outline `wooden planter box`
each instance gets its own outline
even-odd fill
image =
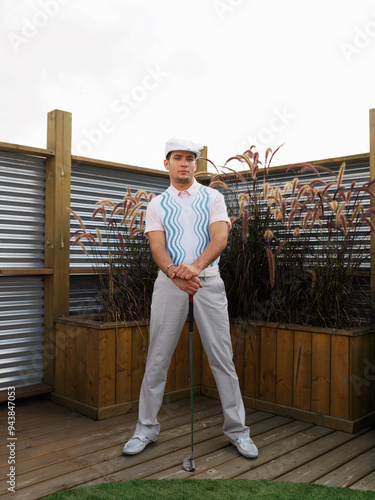
[[[354,432],[375,421],[375,331],[370,329],[353,330],[349,331],[329,330],[309,327],[262,324],[253,324],[244,332],[238,324],[232,324],[232,341],[235,353],[235,363],[246,406],[348,432]],[[206,358],[203,353],[202,393],[217,397],[214,381]]]
[[[232,324],[231,330],[235,364],[246,406],[348,432],[354,432],[375,421],[375,332],[371,330],[334,331],[309,327],[277,325],[254,323],[244,331],[239,324]],[[51,396],[52,401],[75,410],[96,419],[100,419],[136,410],[145,366],[149,336],[148,323],[102,323],[89,318],[79,316],[56,320],[56,370],[55,389]],[[169,369],[165,395],[165,402],[189,396],[190,379],[188,326],[186,323]],[[194,380],[195,392],[218,398],[217,389],[196,329],[194,330]]]
[[[98,420],[125,413],[137,409],[140,390],[145,367],[149,336],[149,327],[147,322],[133,323],[103,323],[87,316],[74,316],[56,320],[56,334],[55,385],[54,391],[51,395],[51,400],[61,405],[77,411]],[[165,393],[165,402],[184,397],[189,397],[190,383],[189,344],[188,325],[185,325],[169,369]],[[197,330],[195,332],[195,357],[194,376],[198,392],[201,378],[201,358],[200,343]]]

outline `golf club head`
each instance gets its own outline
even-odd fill
[[[195,471],[195,464],[192,456],[190,455],[184,459],[183,466],[184,471],[193,472]]]

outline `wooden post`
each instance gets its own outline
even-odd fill
[[[198,158],[197,162],[197,166],[196,173],[202,173],[207,171],[207,161]],[[203,158],[207,158],[208,151],[207,146],[204,146],[201,152],[200,156]]]
[[[70,244],[70,216],[68,210],[70,206],[71,162],[71,129],[72,118],[71,113],[55,110],[48,113],[47,140],[47,148],[55,150],[55,155],[47,158],[46,165],[45,223],[45,267],[53,269],[53,274],[45,276],[44,305],[44,382],[54,387],[55,383],[54,377],[55,371],[55,348],[56,344],[54,322],[56,318],[69,315],[69,266]]]
[[[370,109],[370,145],[370,180],[375,182],[375,109]],[[375,236],[372,232],[371,235],[371,278],[372,302],[375,303]],[[375,209],[375,203],[373,198],[370,198],[371,208]],[[371,214],[371,221],[375,227],[375,216]],[[373,187],[373,191],[375,194],[375,190]]]

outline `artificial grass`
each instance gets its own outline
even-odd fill
[[[355,490],[302,483],[293,483],[264,480],[228,479],[206,480],[134,480],[121,482],[103,483],[91,486],[75,488],[44,497],[49,500],[97,499],[145,500],[171,499],[176,500],[216,500],[220,499],[231,500],[253,499],[262,500],[313,500],[317,499],[326,500],[366,500],[375,499],[375,492]]]

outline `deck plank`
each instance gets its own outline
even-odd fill
[[[366,490],[368,490],[375,491],[375,471],[374,471],[363,478],[359,481],[350,486],[351,489]]]
[[[23,461],[27,462],[26,466],[28,470],[35,469],[34,464],[38,463],[38,457],[48,455],[50,464],[55,463],[51,459],[51,450],[53,450],[55,458],[56,453],[61,452],[65,453],[65,456],[69,455],[71,450],[74,456],[74,450],[79,450],[75,453],[80,453],[80,446],[89,446],[97,440],[107,440],[113,435],[117,436],[120,443],[125,441],[126,437],[130,437],[134,429],[135,421],[135,414],[126,414],[106,420],[96,421],[89,419],[89,423],[84,422],[84,425],[77,426],[73,429],[66,429],[64,422],[61,426],[60,432],[56,432],[45,435],[37,435],[37,439],[33,440],[20,438],[17,442],[17,464],[19,469],[22,465]],[[159,415],[159,422],[168,421],[171,426],[190,421],[190,417],[188,413],[188,403],[179,406],[184,414],[178,416],[174,415],[175,404],[164,405]],[[198,411],[197,418],[204,419],[221,412],[221,408],[219,402],[209,405],[204,400],[198,401],[196,405]],[[30,448],[30,442],[34,444]]]
[[[330,486],[337,486],[348,487],[360,480],[373,471],[375,460],[375,448],[372,448],[344,464],[340,467],[318,479],[315,483]]]
[[[115,480],[135,479],[144,478],[161,478],[167,476],[171,478],[173,474],[176,478],[190,478],[191,474],[185,472],[182,468],[183,459],[191,453],[188,439],[188,445],[182,453],[181,449],[176,456],[176,464],[172,470],[170,466],[166,468],[161,462],[155,465],[155,462],[150,463],[150,467],[145,467],[145,463],[140,463],[139,465],[120,472],[114,476]],[[217,429],[217,435],[209,440],[203,440],[202,442],[196,432],[194,435],[194,459],[196,467],[200,464],[201,460],[200,458],[208,454],[212,457],[212,453],[216,453],[220,456],[225,455],[223,460],[227,460],[227,455],[235,457],[238,457],[238,453],[234,447],[230,445],[229,440],[222,434],[221,429]],[[274,429],[275,425],[280,425],[279,417],[275,417],[270,419],[264,419],[253,424],[252,425],[248,418],[247,422],[250,423],[255,435],[260,432],[268,430]]]
[[[43,422],[41,425],[40,418],[37,426],[31,426],[27,428],[21,428],[16,420],[16,433],[18,439],[35,438],[39,436],[45,436],[52,433],[52,439],[54,434],[59,432],[64,429],[70,429],[74,427],[79,427],[82,429],[83,424],[89,424],[92,420],[81,415],[74,415],[66,414],[63,418],[57,419],[43,418]]]
[[[270,444],[266,441],[258,439],[255,440],[259,450],[259,454],[258,458],[249,460],[240,456],[228,463],[224,463],[217,467],[193,477],[200,479],[215,479],[228,477],[246,479],[258,479],[256,472],[260,466],[277,458],[304,445],[329,434],[333,431],[329,429],[311,425],[305,429],[295,433],[289,436]]]
[[[56,477],[60,475],[78,471],[79,476],[84,475],[85,471],[82,469],[91,468],[97,465],[102,468],[104,462],[111,461],[113,472],[122,468],[126,458],[122,454],[122,450],[124,443],[123,435],[113,434],[110,439],[108,436],[103,437],[96,441],[89,441],[84,444],[86,453],[82,453],[82,446],[78,455],[76,446],[69,449],[73,451],[73,456],[66,459],[66,451],[62,450],[54,454],[54,464],[50,463],[49,467],[45,468],[43,463],[50,454],[50,453],[42,455],[37,465],[41,468],[38,471],[38,480],[42,481]],[[187,422],[176,429],[173,420],[167,424],[174,431],[172,435],[164,432],[161,440],[158,440],[158,444],[165,442],[176,441],[176,436],[189,437],[190,422]],[[18,480],[18,485],[20,488],[25,487],[35,482],[35,470],[22,473],[22,468],[19,467],[21,473]],[[209,420],[210,424],[207,424],[207,428],[211,425],[219,432],[222,425],[222,414],[217,415],[210,415]],[[129,427],[128,431],[130,436],[133,429]],[[161,446],[158,446],[161,452]],[[142,457],[139,458],[143,461]]]
[[[17,430],[21,431],[30,428],[34,428],[44,426],[47,415],[48,415],[48,422],[62,420],[68,416],[72,419],[72,414],[71,410],[57,406],[52,403],[45,405],[37,411],[33,411],[33,407],[26,406],[19,407],[17,402],[15,409],[16,416]],[[6,426],[0,431],[0,435],[7,432]],[[6,414],[0,417],[2,422],[6,421]],[[77,413],[73,416],[79,416]]]
[[[259,448],[262,449],[262,442],[271,443],[289,435],[296,434],[294,433],[312,425],[293,421],[289,422],[278,420],[284,417],[275,417],[273,418],[252,426],[252,435]],[[207,452],[200,457],[195,453],[195,462],[196,470],[194,476],[207,471],[224,464],[229,460],[240,457],[234,446],[229,446],[229,448],[221,451],[215,455]],[[158,473],[146,477],[149,479],[162,479],[166,477],[173,478],[192,478],[191,474],[187,472],[181,473],[181,463],[179,465],[169,470],[167,474],[163,473]]]
[[[358,443],[354,448],[352,442],[362,435],[362,443],[365,447],[365,452],[367,448],[368,429],[364,429],[356,434],[350,434],[339,431],[333,435],[329,436],[330,440],[323,444],[320,455],[317,458],[313,459],[289,472],[277,478],[277,480],[284,481],[311,483],[317,480],[323,476],[341,466],[358,455]],[[370,442],[369,447],[374,445]],[[333,445],[330,451],[330,445]]]
[[[368,428],[354,435],[247,408],[246,422],[251,427],[251,434],[259,449],[259,457],[253,460],[242,457],[222,432],[223,419],[220,401],[197,395],[194,406],[194,456],[196,471],[192,474],[183,470],[182,461],[190,452],[190,403],[189,399],[163,405],[158,417],[162,429],[156,444],[149,446],[142,454],[131,457],[122,455],[123,445],[134,431],[138,414],[131,413],[99,421],[94,420],[53,404],[45,399],[32,398],[17,403],[16,433],[17,437],[17,475],[16,479],[17,497],[26,500],[36,500],[52,493],[77,486],[132,479],[150,478],[237,478],[286,480],[294,482],[312,482],[366,490],[375,490],[375,429]],[[3,499],[16,497],[6,493],[6,474],[8,470],[6,447],[0,447],[0,495]],[[0,417],[7,414],[0,410]]]
[[[350,435],[342,432],[339,433],[333,432],[332,433],[298,448],[288,453],[287,453],[275,460],[257,468],[251,475],[251,479],[267,479],[274,480],[285,474],[289,473],[288,480],[296,483],[293,473],[296,474],[295,469],[307,463],[310,464],[310,462],[325,453],[335,449],[336,447],[350,439]]]
[[[38,479],[43,480],[47,480],[62,474],[72,473],[71,480],[73,484],[78,481],[78,485],[82,482],[81,477],[88,478],[95,467],[95,479],[102,478],[106,469],[103,465],[111,460],[111,476],[116,477],[116,473],[133,466],[134,464],[141,463],[141,468],[145,468],[145,460],[151,460],[157,457],[159,463],[162,463],[162,456],[167,455],[166,461],[169,463],[172,458],[171,453],[175,451],[181,454],[178,447],[187,446],[190,442],[190,422],[188,421],[176,428],[176,423],[172,420],[165,424],[166,430],[158,440],[158,446],[150,446],[140,455],[132,457],[126,457],[122,455],[123,439],[118,439],[114,446],[107,446],[107,440],[102,443],[106,446],[96,452],[91,451],[85,455],[82,455],[74,461],[68,460],[49,467],[47,471],[43,469],[38,474]],[[204,422],[204,427],[196,432],[197,439],[203,441],[211,439],[222,434],[222,416],[221,413],[219,415],[211,416]],[[34,474],[23,474],[20,479],[20,486],[23,487],[35,481]],[[249,421],[255,421],[261,418],[267,419],[269,415],[256,412],[249,416]],[[167,426],[171,432],[168,433]],[[102,482],[102,479],[96,482]]]

